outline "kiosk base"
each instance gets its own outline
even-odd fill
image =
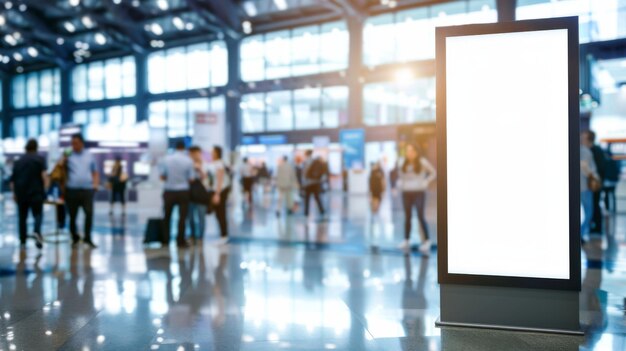
[[[579,316],[579,293],[574,291],[563,291],[493,287],[442,284],[440,289],[441,309],[441,318],[436,322],[437,326],[448,326],[481,328],[576,335],[583,335],[580,329]]]

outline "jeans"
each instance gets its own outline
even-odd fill
[[[191,203],[189,207],[188,219],[191,232],[191,237],[199,239],[203,239],[204,236],[206,223],[207,205],[203,205],[195,203]]]
[[[77,241],[79,238],[76,222],[79,209],[82,208],[85,214],[84,233],[84,241],[91,242],[91,233],[93,220],[94,190],[88,189],[67,189],[66,192],[65,202],[70,216],[70,231],[73,241]]]
[[[590,224],[593,217],[593,193],[588,190],[586,191],[582,191],[580,197],[581,195],[581,202],[583,209],[584,213],[583,214],[583,218],[581,226],[581,236],[588,235],[590,231]]]
[[[43,214],[43,201],[37,200],[31,200],[28,199],[24,200],[18,201],[18,218],[19,238],[21,244],[25,244],[27,236],[27,220],[29,211],[31,212],[34,218],[34,232],[41,234],[41,230]]]
[[[188,190],[183,191],[164,191],[163,195],[164,203],[164,211],[165,213],[164,220],[166,228],[166,234],[164,240],[164,244],[169,244],[171,233],[171,219],[173,210],[175,206],[178,206],[179,211],[177,239],[177,244],[183,244],[185,241],[185,230],[188,210],[190,202],[190,194]]]
[[[422,228],[422,241],[429,240],[428,226],[425,220],[425,213],[424,215],[425,207],[426,195],[424,191],[406,191],[402,193],[403,204],[405,216],[405,239],[410,239],[411,228],[412,212],[413,207],[415,207],[417,213],[418,221]]]

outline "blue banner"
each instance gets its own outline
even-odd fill
[[[347,129],[345,130],[340,130],[339,139],[343,153],[343,163],[344,167],[351,169],[355,168],[360,169],[364,168],[365,158],[365,129]]]

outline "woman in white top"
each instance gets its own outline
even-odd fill
[[[221,239],[220,243],[224,244],[227,242],[228,232],[228,223],[226,209],[229,193],[230,195],[230,176],[222,159],[223,152],[221,147],[214,145],[212,153],[212,161],[209,166],[209,173],[211,181],[211,189],[213,193],[212,203],[214,207],[216,216],[220,230]]]
[[[400,247],[405,250],[410,249],[410,239],[412,210],[415,206],[419,223],[422,226],[420,251],[424,254],[430,253],[431,244],[429,239],[428,226],[425,220],[424,214],[426,197],[426,191],[430,183],[436,179],[436,171],[429,161],[420,154],[416,145],[411,144],[407,144],[405,151],[405,159],[399,173],[400,189],[402,193],[403,204],[405,216],[405,239]]]
[[[283,156],[282,163],[278,166],[276,174],[276,186],[279,192],[279,199],[278,201],[279,205],[277,208],[276,215],[280,216],[282,206],[286,203],[287,213],[289,215],[293,214],[294,206],[293,193],[299,186],[295,168],[289,161],[288,156]]]

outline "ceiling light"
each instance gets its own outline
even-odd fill
[[[399,69],[394,72],[394,77],[396,82],[401,83],[407,83],[412,81],[414,77],[413,71],[409,69],[403,68],[405,69]]]
[[[5,8],[8,10],[10,10],[13,6],[12,2],[9,1],[5,3]]]
[[[13,57],[16,61],[21,62],[23,59],[23,57],[21,53],[17,52],[16,51],[13,55]]]
[[[151,32],[158,36],[162,35],[163,34],[163,30],[161,26],[157,23],[153,23],[150,28]]]
[[[121,3],[121,0],[113,0],[113,3],[117,5]]]
[[[10,34],[6,34],[4,37],[5,43],[6,41],[9,45],[14,46],[17,44],[17,40]]]
[[[64,27],[68,32],[73,33],[76,29],[74,25],[71,22],[67,21],[65,22],[64,23]]]
[[[6,20],[4,16],[5,15],[0,15],[0,26],[4,26],[6,24]]]
[[[193,23],[186,23],[185,28],[185,29],[189,31],[193,30],[195,26],[194,25]]]
[[[175,27],[179,30],[183,30],[185,27],[185,25],[183,21],[180,17],[176,16],[174,17],[173,17],[172,21]]]
[[[248,2],[244,2],[243,5],[244,10],[249,17],[255,17],[258,13],[255,3],[252,1],[246,1]]]
[[[286,0],[273,0],[273,1],[275,5],[278,9],[278,10],[283,11],[287,9],[287,4]]]
[[[390,0],[388,5],[389,5],[390,8],[394,8],[397,7],[397,1],[395,0]]]
[[[15,31],[12,35],[16,40],[20,40],[21,38],[21,33],[16,31],[16,33]]]
[[[81,41],[77,41],[75,44],[75,47],[78,49],[82,48],[82,43]]]
[[[94,39],[97,44],[101,45],[105,45],[107,41],[107,39],[105,35],[99,32],[95,34]]]
[[[34,47],[30,46],[32,47],[28,47],[27,52],[30,56],[34,58],[38,56],[39,54],[38,50]]]
[[[20,4],[19,7],[19,11],[24,12],[27,10],[27,5],[25,4]]]
[[[2,63],[7,64],[10,62],[10,57],[8,56],[4,56],[2,60]]]
[[[56,39],[56,43],[59,45],[63,45],[64,43],[64,39],[60,37]]]
[[[18,66],[16,69],[17,73],[22,73],[24,72],[24,68],[22,66]]]
[[[160,9],[164,11],[168,9],[169,7],[169,5],[168,0],[157,0],[157,5]]]
[[[245,34],[249,34],[252,33],[252,25],[250,21],[243,21],[242,24],[242,29]]]
[[[69,5],[73,7],[75,7],[79,5],[80,4],[80,0],[68,0]]]
[[[87,16],[83,16],[81,20],[84,26],[88,28],[92,28],[94,27],[94,23],[91,18],[92,17],[85,15]]]
[[[88,43],[84,42],[81,47],[84,50],[88,50],[90,46]]]
[[[138,0],[133,0],[132,2],[132,6],[135,7],[139,7],[140,5],[140,1]]]

